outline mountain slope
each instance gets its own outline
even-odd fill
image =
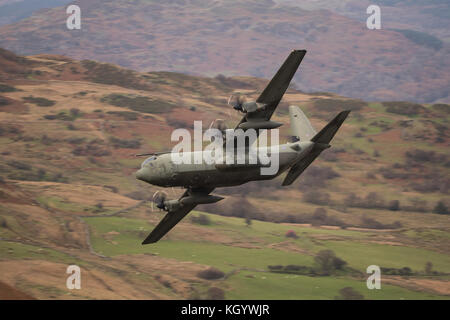
[[[275,61],[282,61],[293,48],[305,48],[309,52],[302,66],[302,73],[295,78],[298,88],[307,91],[329,91],[352,97],[374,100],[405,100],[422,102],[449,101],[450,74],[449,47],[445,42],[440,50],[423,43],[414,42],[402,32],[391,30],[368,30],[363,22],[359,22],[325,10],[304,10],[297,7],[278,5],[270,0],[241,2],[225,0],[211,2],[202,0],[158,1],[94,1],[76,1],[82,9],[82,29],[70,31],[65,28],[65,8],[56,8],[37,13],[27,19],[0,28],[0,45],[21,54],[57,53],[80,59],[95,59],[142,71],[164,70],[207,75],[215,75],[220,72],[226,75],[247,75],[270,78],[278,65]]]
[[[328,93],[306,94],[290,88],[274,116],[275,121],[288,124],[287,105],[300,105],[318,130],[341,109],[354,109],[333,141],[333,147],[322,154],[291,187],[283,188],[279,179],[263,183],[251,183],[233,188],[221,188],[214,192],[227,197],[216,206],[203,206],[189,215],[157,244],[143,247],[140,243],[162,217],[147,201],[158,188],[136,181],[134,174],[143,159],[132,157],[136,153],[171,149],[170,134],[176,128],[191,128],[194,120],[202,120],[206,129],[214,118],[226,119],[229,126],[234,126],[240,118],[225,103],[233,91],[247,92],[248,98],[255,98],[269,80],[247,77],[222,77],[210,78],[166,72],[142,73],[94,61],[80,61],[57,55],[18,56],[0,49],[0,271],[0,295],[42,299],[183,299],[215,298],[236,299],[334,299],[343,287],[352,287],[369,299],[448,299],[450,260],[448,241],[450,220],[443,207],[448,208],[449,162],[448,145],[449,105],[420,105],[404,102],[384,104],[360,101]],[[331,276],[320,274],[314,261],[319,252],[330,249],[348,264]],[[365,269],[372,263],[388,269],[383,276],[383,290],[367,290]],[[82,270],[82,290],[66,289],[66,267],[76,263]],[[220,270],[218,279],[206,279],[202,273],[212,267]],[[281,129],[281,142],[286,140],[289,129],[285,124]],[[184,190],[168,189],[169,197],[174,198]],[[405,267],[409,268],[408,278],[403,278]]]

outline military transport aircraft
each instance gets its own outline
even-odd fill
[[[167,200],[165,192],[155,192],[153,199],[157,207],[167,213],[142,244],[156,243],[192,210],[199,204],[213,203],[222,200],[222,197],[210,194],[216,187],[226,187],[239,185],[251,181],[272,179],[290,169],[281,185],[286,186],[292,184],[301,173],[316,159],[323,150],[330,147],[329,143],[348,115],[350,110],[342,111],[318,133],[314,130],[309,121],[299,107],[290,106],[289,110],[293,142],[278,145],[279,158],[279,170],[274,175],[261,175],[259,165],[249,164],[240,165],[219,163],[207,164],[203,163],[195,164],[176,164],[172,161],[171,152],[150,153],[142,154],[135,156],[151,156],[142,163],[141,167],[136,173],[136,178],[153,185],[164,187],[182,187],[187,189],[178,200]],[[245,115],[241,120],[234,130],[240,129],[244,131],[249,129],[264,130],[277,128],[283,124],[269,120],[282,98],[302,60],[307,50],[293,50],[256,101],[247,102],[240,97],[233,99],[232,107]]]

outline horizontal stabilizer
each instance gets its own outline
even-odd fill
[[[284,186],[291,185],[310,164],[318,157],[322,150],[315,150],[317,151],[312,150],[306,157],[302,159],[293,166],[292,166],[284,180],[282,184],[282,186]]]
[[[345,120],[350,112],[350,110],[346,110],[341,112],[331,121],[318,133],[311,139],[312,142],[324,144],[328,144],[332,139],[336,133],[337,131]]]
[[[320,154],[323,150],[329,147],[329,143],[347,117],[350,112],[349,110],[341,112],[331,121],[318,133],[310,140],[315,143],[312,149],[309,154],[308,154],[297,162],[291,167],[282,184],[284,186],[292,184],[304,171]]]

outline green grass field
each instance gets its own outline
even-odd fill
[[[367,266],[374,264],[383,267],[394,267],[399,268],[407,266],[414,270],[422,271],[427,261],[432,262],[435,270],[444,272],[450,270],[450,258],[446,255],[418,248],[367,243],[362,240],[369,238],[374,233],[345,230],[333,230],[277,224],[266,222],[254,221],[250,227],[245,226],[243,219],[206,214],[212,221],[212,225],[201,227],[213,230],[219,239],[223,234],[233,238],[233,242],[225,244],[210,241],[173,239],[183,237],[179,227],[174,229],[171,236],[155,244],[143,246],[139,243],[154,226],[140,219],[117,217],[100,217],[84,218],[92,230],[92,245],[97,252],[107,256],[111,256],[148,253],[185,262],[188,261],[217,268],[231,275],[219,285],[225,290],[227,299],[334,299],[342,288],[350,286],[368,299],[437,299],[446,297],[406,289],[398,286],[383,284],[381,290],[369,290],[366,286],[365,279],[342,275],[315,277],[267,272],[269,265],[287,265],[291,264],[310,266],[314,266],[314,254],[323,249],[332,249],[337,256],[347,261],[349,267],[365,273]],[[284,235],[287,230],[294,230],[299,235],[298,239],[287,240]],[[289,247],[274,247],[270,245],[288,241]],[[238,246],[250,242],[256,248],[245,248]],[[309,253],[296,252],[295,249],[304,250]],[[340,240],[326,240],[329,236]],[[193,215],[200,214],[194,211]]]

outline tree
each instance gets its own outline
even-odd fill
[[[329,250],[323,250],[319,251],[319,252],[314,259],[318,266],[318,271],[323,275],[328,275],[332,274],[335,270],[340,270],[346,263],[345,261],[337,257],[333,251],[328,249]]]
[[[346,261],[338,257],[335,257],[333,260],[333,265],[336,270],[342,270],[342,269],[347,263]]]
[[[391,202],[390,200],[389,206],[389,210],[396,211],[398,211],[400,208],[400,204],[399,200],[392,200]]]
[[[246,226],[249,227],[251,226],[252,222],[251,218],[247,217],[245,220]]]
[[[285,235],[287,238],[291,238],[296,239],[298,238],[298,236],[294,230],[288,230]]]
[[[436,205],[433,210],[434,213],[447,215],[448,214],[450,213],[447,207],[444,203],[443,201],[439,201]]]
[[[384,207],[384,201],[382,197],[378,193],[374,192],[370,192],[366,197],[366,207],[369,208],[380,208]]]
[[[213,267],[208,268],[210,269],[203,270],[197,273],[197,276],[200,278],[208,280],[213,280],[220,279],[224,277],[225,277],[225,273]]]

